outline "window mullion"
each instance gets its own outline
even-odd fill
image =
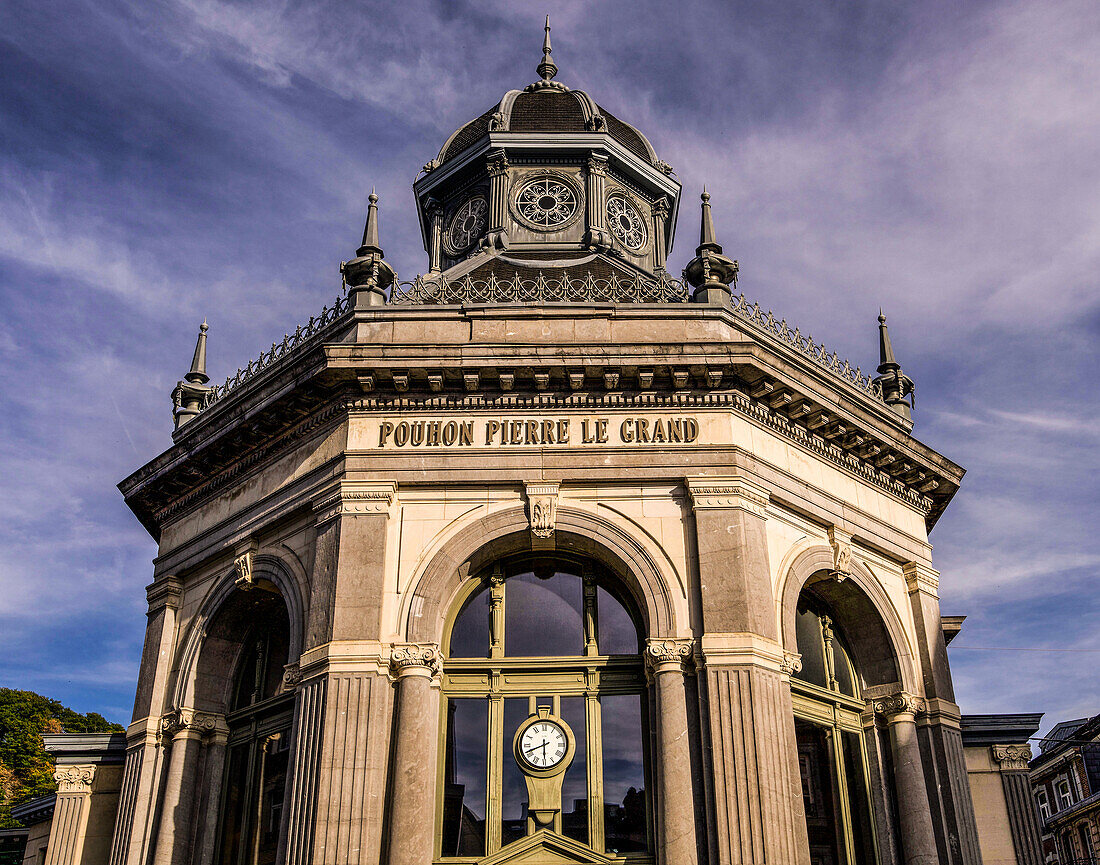
[[[498,565],[494,568],[490,581],[490,658],[503,658],[505,653],[505,607],[506,599],[505,584],[500,566]]]
[[[502,786],[504,751],[504,697],[498,694],[489,695],[487,742],[487,773],[486,834],[487,854],[492,855],[500,849],[502,841],[502,829],[503,797]]]
[[[598,644],[598,620],[596,584],[594,575],[590,569],[586,567],[583,574],[583,599],[584,655],[589,656],[599,655]]]
[[[602,759],[602,735],[601,708],[598,695],[598,670],[589,670],[590,688],[585,697],[587,747],[586,745],[588,808],[588,825],[589,845],[598,852],[605,851],[604,801]]]
[[[840,725],[834,725],[832,732],[833,746],[834,772],[837,779],[837,791],[841,816],[841,837],[844,845],[847,862],[856,863],[851,809],[850,805],[848,781],[844,761],[844,752],[846,747]]]

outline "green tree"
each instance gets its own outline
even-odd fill
[[[43,733],[86,733],[123,731],[122,725],[109,722],[97,713],[80,714],[64,706],[59,702],[30,691],[0,688],[0,829],[17,826],[10,813],[11,806],[55,791],[53,759],[44,750],[42,739]]]

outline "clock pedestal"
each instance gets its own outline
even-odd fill
[[[527,831],[529,835],[542,828],[548,828],[560,834],[562,829],[561,820],[561,795],[564,776],[574,757],[576,746],[574,734],[562,718],[551,714],[550,707],[540,706],[537,711],[522,723],[516,731],[513,744],[514,756],[525,778],[528,792],[528,810]],[[524,733],[541,722],[561,729],[566,741],[566,747],[561,759],[551,765],[539,767],[525,757],[523,743]]]

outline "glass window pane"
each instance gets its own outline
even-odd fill
[[[827,688],[824,660],[824,648],[819,616],[808,609],[799,609],[796,614],[796,632],[797,650],[802,656],[802,669],[794,677]]]
[[[253,860],[257,865],[274,865],[277,853],[285,792],[289,753],[289,730],[283,730],[267,737],[261,744],[259,775],[259,806],[256,811],[258,823],[253,829],[255,856]]]
[[[834,674],[837,681],[837,689],[842,693],[853,697],[858,695],[857,687],[853,675],[853,669],[850,662],[849,655],[839,637],[835,637],[833,641],[833,658]]]
[[[544,576],[529,571],[507,579],[505,586],[505,653],[509,656],[580,656],[583,650],[582,601],[582,580],[578,576],[560,572],[549,572]]]
[[[588,809],[585,702],[584,697],[563,697],[561,701],[561,716],[572,729],[576,742],[576,750],[573,761],[565,774],[562,791],[562,834],[588,844]]]
[[[843,732],[844,760],[850,811],[852,824],[851,829],[856,860],[854,865],[872,865],[876,862],[874,836],[874,832],[865,773],[865,762],[862,749],[861,737],[855,733]]]
[[[836,798],[834,762],[831,737],[827,730],[797,719],[795,723],[800,773],[802,784],[811,862],[827,865],[843,865],[844,859],[838,829],[842,824]]]
[[[237,861],[237,855],[240,848],[243,825],[244,810],[247,806],[247,791],[250,745],[246,744],[230,748],[228,758],[228,769],[225,783],[220,863],[228,865]]]
[[[485,854],[485,826],[488,719],[488,699],[451,699],[448,704],[446,747],[444,770],[442,856],[481,856]]]
[[[526,828],[528,794],[523,774],[516,763],[512,748],[513,737],[521,722],[529,716],[528,699],[505,699],[504,704],[504,712],[502,784],[502,847],[527,835]]]
[[[643,852],[648,849],[644,763],[642,757],[643,742],[641,697],[637,695],[618,695],[600,697],[603,758],[603,770],[606,850],[612,853]]]
[[[452,629],[448,656],[458,658],[488,658],[490,641],[489,612],[489,589],[485,588],[475,594],[464,606],[456,618]]]
[[[622,603],[611,593],[599,585],[597,593],[598,650],[601,655],[620,654],[639,654],[639,636],[635,623]]]

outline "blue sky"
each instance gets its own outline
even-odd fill
[[[684,183],[686,200],[670,270],[680,269],[693,252],[696,193],[706,182],[725,251],[740,259],[742,291],[866,369],[877,363],[875,317],[883,305],[899,359],[918,385],[915,435],[969,470],[961,491],[932,534],[945,612],[970,616],[950,656],[963,711],[1047,711],[1046,722],[1100,712],[1097,493],[1100,350],[1100,6],[1091,0],[948,3],[568,2],[236,3],[219,0],[147,0],[141,3],[9,0],[0,6],[0,656],[0,685],[30,688],[123,722],[129,719],[154,548],[115,490],[115,483],[170,445],[170,390],[188,366],[198,323],[210,317],[210,374],[219,381],[338,295],[338,262],[354,255],[371,186],[381,194],[383,246],[404,279],[425,268],[410,188],[414,175],[456,127],[535,78],[544,12],[551,11],[559,78],[644,130]],[[993,651],[968,647],[1052,648],[1059,651]]]

